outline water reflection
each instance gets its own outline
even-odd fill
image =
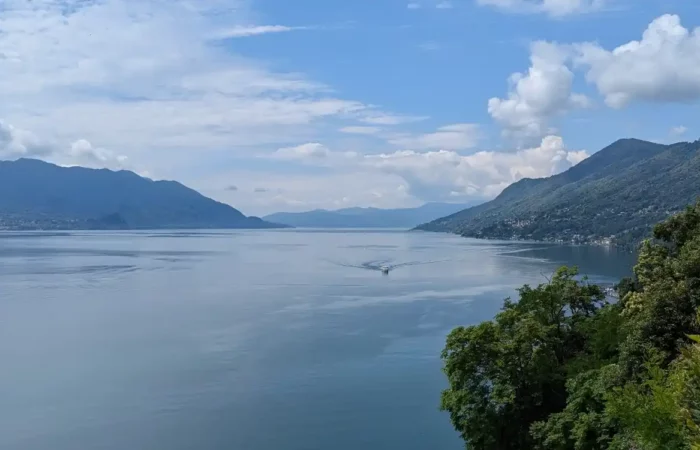
[[[579,265],[582,271],[603,280],[614,280],[629,271],[630,259],[622,255],[591,249],[523,243],[478,241],[447,235],[360,230],[344,231],[282,230],[278,231],[192,232],[51,233],[0,239],[0,360],[0,448],[13,450],[134,449],[164,450],[275,449],[458,449],[464,447],[437,406],[444,383],[439,357],[446,333],[453,327],[490,319],[522,283],[536,284],[560,264]],[[344,261],[357,265],[380,261],[433,263],[405,265],[387,277],[328,261]]]

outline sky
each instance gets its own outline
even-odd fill
[[[38,158],[64,165],[130,170],[153,179],[174,179],[250,214],[359,206],[412,207],[429,201],[470,202],[492,198],[508,185],[525,177],[544,177],[561,172],[618,139],[631,137],[665,143],[697,140],[700,133],[700,1],[689,0],[1,0],[0,5],[0,159]]]

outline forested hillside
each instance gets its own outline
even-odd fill
[[[608,242],[618,245],[633,245],[650,234],[653,224],[695,202],[700,194],[700,141],[664,145],[632,139],[624,139],[606,147],[564,173],[541,179],[524,179],[508,187],[494,200],[420,226],[422,230],[451,232],[470,237],[577,242],[581,243]]]
[[[257,218],[244,216],[241,212],[226,204],[215,201],[175,181],[153,181],[129,171],[96,170],[80,167],[62,167],[39,160],[21,159],[16,161],[0,161],[0,229],[72,229],[177,228],[263,228],[280,227]]]

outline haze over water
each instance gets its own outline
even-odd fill
[[[612,282],[629,273],[633,257],[598,248],[478,241],[440,234],[366,231],[341,232],[287,230],[248,232],[0,233],[0,448],[7,450],[72,450],[80,448],[113,450],[324,449],[456,449],[463,448],[446,415],[438,411],[440,391],[445,387],[439,356],[446,335],[453,326],[474,324],[493,317],[504,299],[523,283],[537,284],[561,264],[576,264],[595,281]],[[389,276],[356,266],[372,266],[377,260],[395,264],[424,262],[396,268]]]

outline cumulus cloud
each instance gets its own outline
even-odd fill
[[[670,102],[686,102],[700,99],[700,27],[691,31],[682,26],[679,16],[666,14],[655,19],[644,32],[641,40],[629,42],[610,51],[595,43],[578,44],[576,62],[587,69],[586,79],[595,85],[610,107],[621,108],[635,101]]]
[[[497,8],[503,11],[513,13],[543,13],[556,18],[577,14],[587,13],[602,9],[608,1],[604,0],[477,0],[478,4]]]
[[[48,143],[42,141],[32,133],[25,130],[19,129],[10,124],[0,120],[0,159],[15,159],[24,157],[31,158],[38,158],[45,157],[51,154],[53,149]]]
[[[403,135],[394,137],[389,140],[391,144],[402,147],[412,149],[436,149],[459,150],[473,148],[478,142],[481,136],[480,127],[476,124],[461,123],[449,125],[438,128],[436,132],[414,135]]]
[[[122,169],[130,167],[126,156],[116,154],[106,149],[94,147],[91,143],[81,138],[69,145],[62,145],[52,141],[42,140],[30,131],[20,129],[0,120],[0,159],[36,158],[43,159],[62,165],[79,165],[87,167],[100,168]]]
[[[567,150],[560,136],[546,136],[539,146],[512,152],[481,151],[470,155],[464,156],[452,151],[443,150],[429,152],[401,151],[393,153],[365,156],[363,163],[367,165],[406,177],[412,181],[412,188],[430,189],[433,193],[437,187],[443,194],[448,192],[468,197],[493,197],[510,184],[524,178],[539,178],[553,175],[571,167],[587,157],[587,152]]]
[[[514,73],[509,80],[510,88],[506,98],[491,98],[488,103],[488,110],[493,119],[502,126],[504,136],[524,143],[555,132],[551,125],[554,118],[574,109],[590,107],[593,102],[584,95],[572,92],[574,77],[571,66],[584,72],[587,80],[594,85],[603,97],[607,105],[613,108],[622,108],[635,101],[667,102],[690,102],[700,99],[700,28],[691,31],[682,26],[679,16],[666,14],[654,20],[645,31],[640,41],[632,41],[609,51],[596,43],[578,43],[565,46],[541,41],[533,43],[531,47],[531,65],[527,73]],[[504,0],[503,5],[512,3]]]
[[[572,93],[574,74],[566,65],[570,55],[566,48],[549,42],[538,41],[531,45],[531,65],[527,73],[515,73],[510,76],[509,81],[510,88],[507,98],[491,98],[488,103],[488,112],[503,128],[505,137],[524,140],[539,138],[551,132],[549,124],[552,118],[574,108],[586,107],[591,103],[584,95]]]
[[[366,174],[377,171],[402,179],[412,194],[424,200],[435,200],[458,196],[462,197],[491,198],[509,185],[523,178],[538,178],[550,176],[564,171],[588,157],[588,153],[583,150],[568,150],[560,136],[546,136],[538,146],[510,152],[481,151],[468,155],[462,155],[455,151],[441,150],[423,152],[408,150],[377,154],[361,154],[354,152],[336,152],[318,144],[306,144],[284,150],[284,155],[293,154],[296,160],[306,164],[333,167],[340,172],[357,173],[356,178],[364,181]],[[315,153],[322,147],[322,159]]]
[[[74,165],[78,165],[86,167],[99,168],[124,169],[129,167],[127,156],[116,154],[109,150],[93,146],[90,142],[84,139],[80,139],[72,143],[65,156],[68,162]],[[58,154],[59,160],[64,155]]]

